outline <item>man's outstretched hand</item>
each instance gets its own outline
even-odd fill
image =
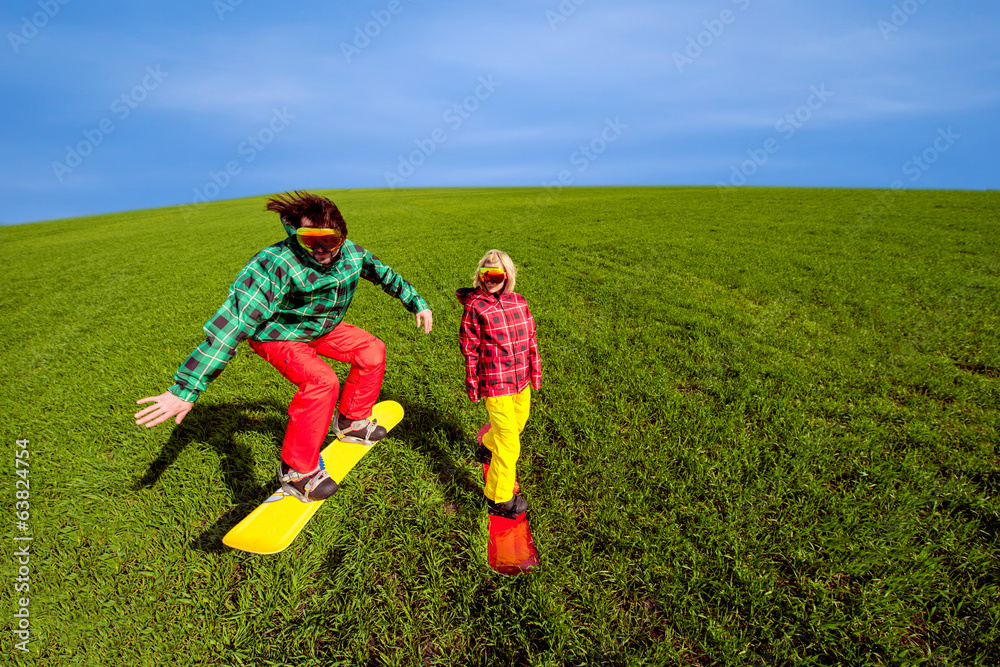
[[[430,309],[425,309],[416,314],[416,324],[420,328],[422,320],[425,334],[429,334],[432,328],[432,314]]]
[[[184,400],[167,391],[158,396],[145,398],[138,400],[137,405],[151,402],[155,404],[145,408],[134,415],[137,425],[144,425],[148,428],[158,425],[176,416],[175,423],[180,424],[183,419],[193,407],[193,402]]]

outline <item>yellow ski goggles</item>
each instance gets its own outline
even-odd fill
[[[479,278],[482,283],[490,285],[496,285],[505,281],[506,275],[504,269],[492,267],[483,267],[479,269]]]
[[[323,252],[333,252],[339,249],[342,245],[345,239],[339,230],[328,228],[299,228],[296,232],[296,236],[298,241],[303,248],[310,252],[318,251]]]

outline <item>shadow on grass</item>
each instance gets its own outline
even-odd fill
[[[444,417],[431,406],[396,396],[383,396],[379,400],[396,400],[404,406],[405,414],[403,421],[393,432],[391,436],[402,439],[415,451],[424,456],[442,488],[447,502],[459,510],[466,509],[481,510],[485,505],[482,478],[472,475],[463,463],[474,460],[476,447],[475,433],[471,433],[463,429],[453,420]],[[443,432],[446,446],[440,444],[436,432]]]
[[[226,405],[218,404],[190,414],[173,432],[143,476],[135,482],[134,489],[154,487],[164,472],[174,464],[186,447],[192,443],[206,443],[220,456],[220,471],[224,482],[232,493],[233,507],[199,535],[190,545],[192,549],[208,552],[220,552],[228,549],[221,542],[225,534],[263,501],[275,489],[261,486],[255,478],[255,460],[251,449],[233,436],[237,433],[255,432],[273,437],[277,463],[287,419],[283,407],[275,404],[243,403]],[[473,458],[476,446],[474,434],[468,433],[453,421],[448,420],[431,407],[418,403],[399,401],[404,404],[406,413],[402,423],[390,435],[401,439],[427,459],[442,488],[447,502],[458,511],[467,510],[478,512],[485,506],[481,478],[471,474],[463,463]],[[262,412],[269,416],[257,420],[249,415]],[[438,433],[442,431],[447,445],[442,447]],[[392,396],[382,395],[379,400],[399,400]]]
[[[191,543],[191,548],[202,551],[216,552],[225,550],[222,537],[275,489],[262,487],[256,480],[254,455],[250,448],[233,435],[238,433],[255,432],[273,438],[276,453],[274,461],[276,467],[287,418],[282,414],[284,407],[273,404],[242,403],[238,404],[215,404],[202,410],[193,411],[176,427],[156,458],[150,463],[144,475],[135,482],[134,489],[139,490],[154,487],[164,472],[174,464],[186,447],[192,443],[206,443],[220,456],[220,472],[224,482],[231,492],[234,506]],[[249,415],[263,413],[266,417],[256,418]]]

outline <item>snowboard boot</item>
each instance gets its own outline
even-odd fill
[[[527,502],[519,493],[515,493],[511,499],[502,503],[497,503],[491,500],[487,499],[488,512],[493,515],[503,517],[509,519],[515,519],[526,512],[527,508]]]
[[[339,486],[328,474],[320,458],[320,466],[308,473],[302,473],[292,468],[282,461],[279,467],[279,479],[282,488],[286,493],[295,497],[302,502],[308,502],[324,500],[331,496],[338,490]]]
[[[388,431],[383,427],[378,425],[376,419],[351,420],[338,413],[336,434],[342,441],[366,445],[371,445],[384,437]]]

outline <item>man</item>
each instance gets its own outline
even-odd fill
[[[154,403],[135,414],[136,424],[153,427],[173,417],[179,425],[206,386],[224,370],[239,343],[247,338],[252,349],[298,387],[289,408],[289,421],[283,440],[279,478],[284,490],[304,502],[326,499],[337,490],[337,484],[320,466],[319,453],[337,408],[339,382],[336,373],[319,355],[350,364],[334,429],[344,440],[370,444],[385,436],[386,430],[369,418],[380,391],[385,367],[385,345],[373,335],[343,321],[360,277],[382,286],[383,291],[398,298],[428,334],[432,329],[432,315],[426,302],[407,281],[362,246],[346,242],[347,226],[339,210],[330,199],[298,191],[269,199],[266,209],[278,213],[289,238],[259,251],[239,273],[224,304],[203,327],[207,337],[177,370],[174,385],[161,395],[138,400],[137,404]]]

